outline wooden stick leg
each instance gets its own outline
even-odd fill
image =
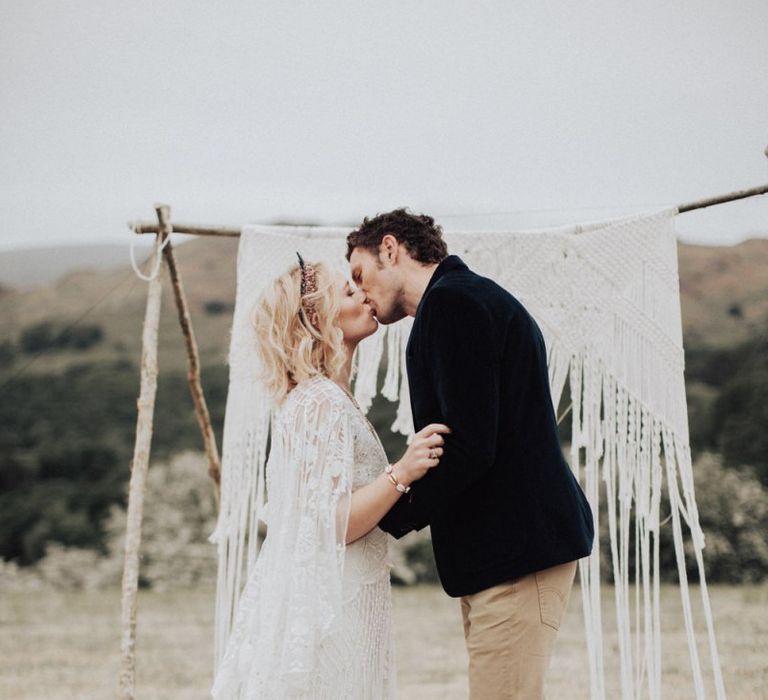
[[[221,470],[218,449],[201,383],[199,354],[190,314],[180,274],[170,242],[164,248],[164,254],[171,278],[179,321],[185,341],[188,358],[188,380],[198,422],[202,435],[209,466],[209,474],[214,483],[216,501],[218,509],[220,501],[220,478]]]
[[[161,305],[162,283],[159,273],[149,284],[142,339],[141,382],[137,419],[136,438],[130,478],[127,517],[124,566],[122,582],[121,645],[121,659],[118,696],[122,700],[133,700],[135,693],[135,658],[139,560],[144,495],[149,462],[158,371],[157,359],[159,322]],[[168,231],[163,229],[169,219],[169,208],[159,206],[157,210],[162,233],[158,234],[158,249],[154,255],[162,255],[159,246],[168,235]]]

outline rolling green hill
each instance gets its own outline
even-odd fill
[[[99,326],[103,339],[80,351],[65,347],[41,354],[25,371],[38,373],[62,370],[73,363],[118,359],[137,360],[140,353],[140,339],[146,292],[146,284],[137,280],[128,265],[104,270],[73,271],[51,283],[31,289],[4,288],[0,293],[0,341],[5,347],[2,371],[6,373],[30,362],[30,355],[21,348],[23,334],[41,323],[49,323],[53,335],[85,315],[79,325]],[[679,245],[680,279],[684,333],[687,346],[725,348],[746,340],[768,324],[768,239],[753,239],[732,247]],[[203,365],[225,362],[235,291],[236,240],[201,238],[175,249],[189,300]],[[166,278],[160,331],[161,369],[182,369],[185,358],[169,286]]]

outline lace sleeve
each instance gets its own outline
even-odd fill
[[[298,401],[291,438],[291,455],[286,463],[296,470],[291,490],[295,494],[296,522],[283,523],[289,530],[288,542],[292,544],[291,574],[288,578],[286,621],[282,660],[282,671],[297,686],[305,686],[304,676],[312,671],[317,646],[341,615],[343,565],[351,495],[353,444],[349,413],[343,401],[326,390],[304,394]]]
[[[333,661],[321,657],[321,643],[342,619],[342,580],[351,491],[354,445],[349,413],[342,394],[325,379],[297,388],[273,433],[271,453],[267,467],[270,477],[268,534],[258,562],[242,594],[229,641],[212,690],[214,698],[255,697],[286,697],[309,692],[319,665]]]

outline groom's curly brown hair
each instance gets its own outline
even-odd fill
[[[387,233],[392,235],[405,246],[412,259],[424,264],[439,263],[448,256],[447,245],[442,237],[442,228],[434,222],[433,218],[427,215],[410,213],[406,208],[399,208],[370,219],[366,217],[361,225],[347,236],[347,260],[349,260],[354,249],[360,247],[377,256],[382,239]]]

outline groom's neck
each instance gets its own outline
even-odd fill
[[[404,275],[403,294],[403,307],[408,316],[415,316],[418,306],[435,271],[438,266],[437,264],[430,264],[425,266],[415,261],[409,261],[407,270]]]

